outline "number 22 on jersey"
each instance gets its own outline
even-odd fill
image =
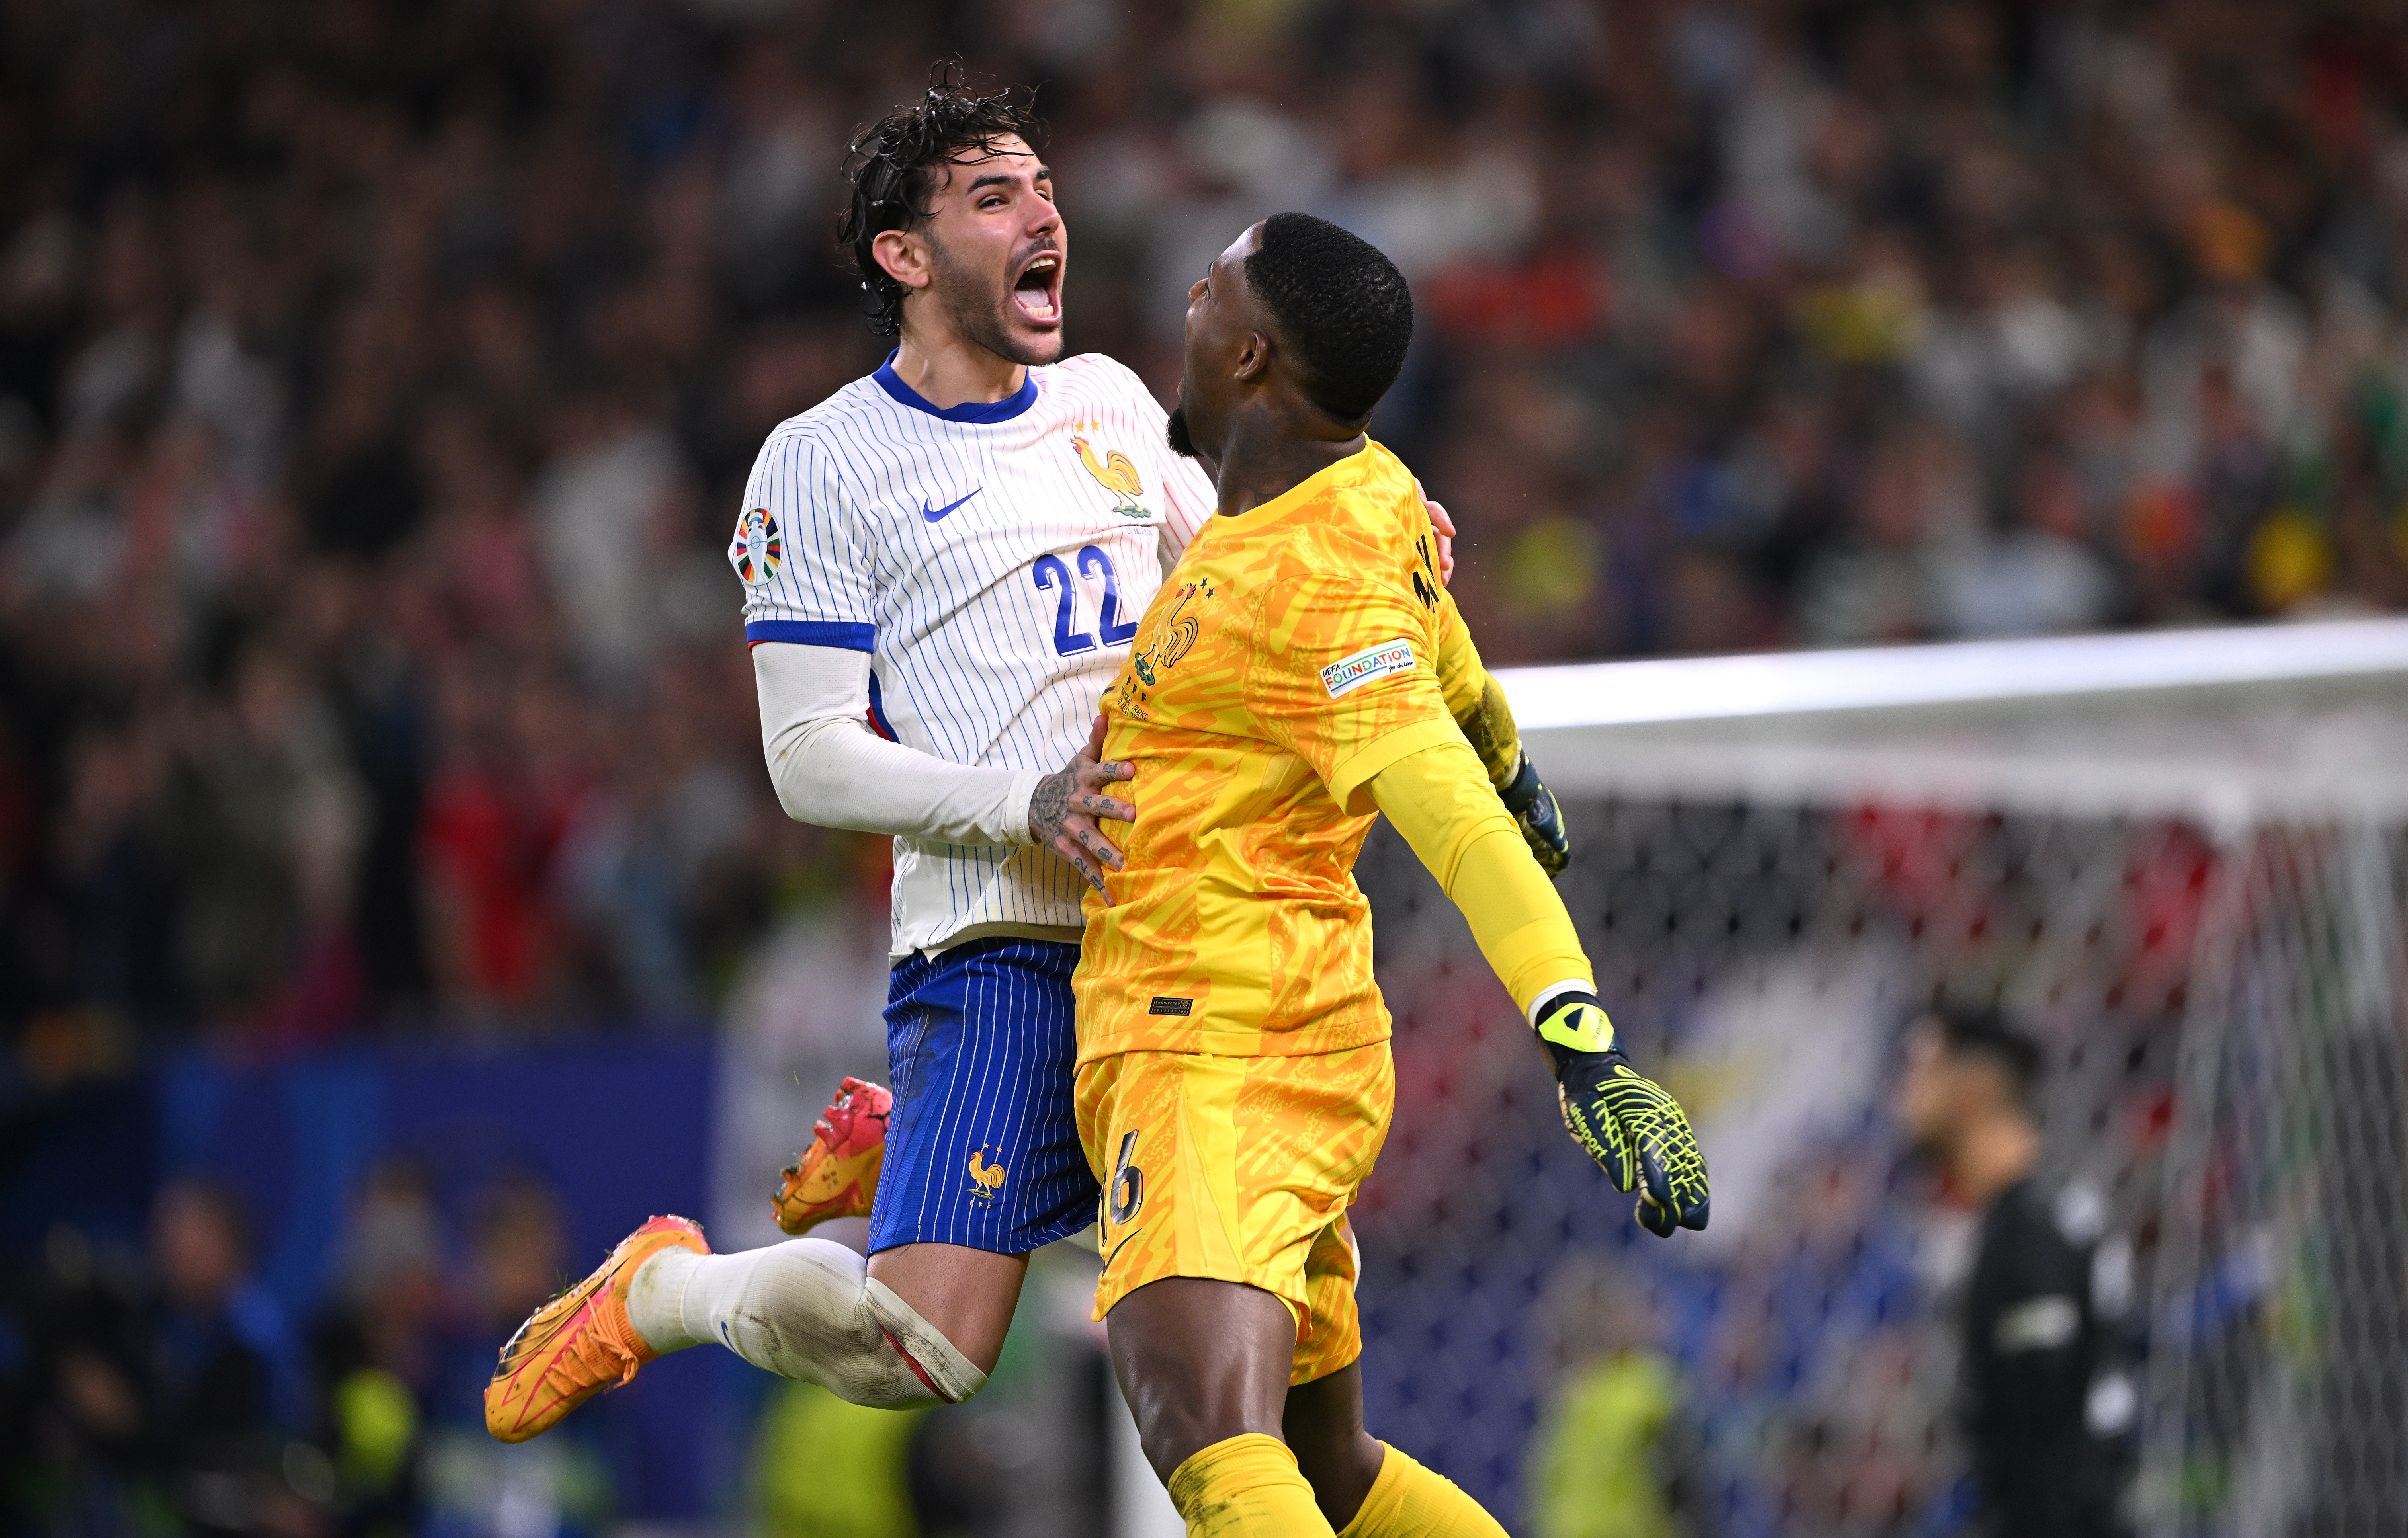
[[[1123,618],[1117,572],[1108,552],[1092,544],[1078,550],[1075,559],[1080,577],[1100,578],[1104,593],[1097,611],[1098,630],[1093,634],[1081,628],[1080,585],[1073,577],[1071,568],[1061,557],[1047,553],[1031,565],[1032,581],[1039,591],[1057,593],[1053,639],[1058,655],[1070,656],[1095,650],[1098,644],[1114,648],[1127,644],[1139,628],[1137,620]]]

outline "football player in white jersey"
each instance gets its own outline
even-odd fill
[[[660,1353],[716,1339],[756,1365],[881,1407],[960,1401],[978,1391],[998,1358],[1031,1252],[1092,1222],[1099,1196],[1074,1125],[1072,975],[1082,928],[1081,891],[1121,860],[1096,822],[1137,814],[1110,791],[1128,766],[1097,762],[1097,705],[1155,589],[1217,501],[1207,476],[1167,447],[1165,411],[1130,370],[1098,354],[1062,358],[1068,235],[1025,95],[979,95],[939,74],[938,86],[856,136],[848,166],[853,192],[844,228],[878,330],[898,339],[884,365],[773,431],[755,463],[729,555],[744,589],[767,760],[782,807],[798,819],[895,836],[888,1044],[894,1092],[849,1078],[779,1202],[789,1232],[833,1215],[870,1215],[869,1256],[815,1238],[722,1257],[688,1219],[656,1217],[622,1243],[597,1271],[531,1317],[505,1347],[485,1398],[488,1430],[505,1441],[525,1441]]]

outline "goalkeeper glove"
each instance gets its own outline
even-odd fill
[[[1551,878],[1558,876],[1569,863],[1570,851],[1560,809],[1554,793],[1541,782],[1526,753],[1522,755],[1514,776],[1499,792],[1507,811],[1513,816],[1537,862]]]
[[[1676,1227],[1705,1230],[1711,1208],[1706,1167],[1684,1112],[1667,1092],[1637,1073],[1614,1040],[1613,1029],[1595,994],[1572,989],[1551,996],[1541,1007],[1536,1028],[1555,1064],[1560,1111],[1567,1130],[1592,1156],[1621,1192],[1640,1191],[1634,1216],[1649,1232],[1669,1238]]]

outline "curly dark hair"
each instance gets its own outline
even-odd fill
[[[1308,394],[1316,406],[1341,422],[1366,420],[1400,373],[1412,333],[1412,300],[1404,277],[1378,249],[1333,223],[1308,214],[1285,211],[1264,221],[1259,245],[1245,263],[1246,283],[1270,314],[1284,343],[1294,350]]]
[[[910,230],[932,216],[928,202],[945,162],[972,147],[992,154],[999,138],[1017,135],[1034,150],[1043,145],[1047,124],[1034,110],[1034,92],[1017,85],[982,96],[970,85],[959,58],[940,60],[931,66],[929,87],[920,101],[900,107],[855,134],[849,148],[846,174],[852,192],[838,235],[871,301],[867,320],[873,333],[891,337],[899,335],[905,287],[880,267],[871,251],[876,236],[889,230]]]

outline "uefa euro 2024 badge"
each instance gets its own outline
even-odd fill
[[[764,585],[776,576],[783,561],[780,529],[774,516],[767,508],[753,508],[740,515],[728,553],[730,562],[741,580],[749,586]]]

